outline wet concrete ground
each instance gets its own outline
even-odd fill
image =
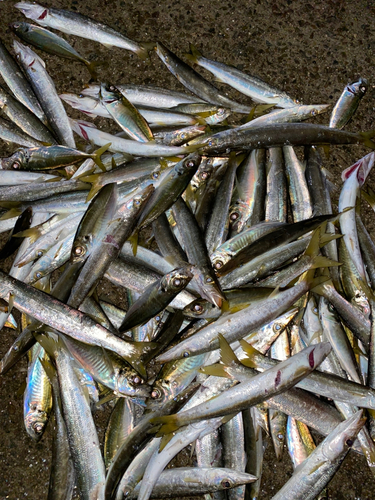
[[[207,57],[231,64],[285,90],[292,96],[307,104],[335,103],[345,85],[361,76],[368,79],[369,89],[354,119],[346,128],[352,131],[375,129],[374,115],[375,77],[374,59],[375,41],[375,1],[295,1],[233,0],[229,2],[201,0],[158,2],[147,0],[142,2],[95,0],[89,2],[61,0],[54,0],[47,5],[77,11],[106,23],[131,38],[144,41],[160,40],[180,56],[188,50],[190,41]],[[39,444],[33,443],[24,430],[22,416],[22,398],[19,394],[26,375],[26,362],[25,360],[0,379],[0,498],[41,500],[46,498],[49,477],[51,436],[50,428]],[[150,61],[143,62],[129,52],[114,48],[110,50],[93,42],[72,37],[66,37],[78,51],[90,59],[107,62],[107,66],[99,68],[99,79],[116,83],[152,84],[178,90],[183,88],[153,53]],[[329,487],[329,497],[336,500],[347,499],[369,500],[375,497],[375,483],[364,459],[351,453]],[[49,72],[54,79],[59,92],[78,92],[90,78],[86,68],[80,64],[43,54]],[[276,463],[270,440],[268,441],[262,481],[261,498],[266,500],[272,497],[291,475],[292,469],[286,449],[282,462]],[[359,146],[332,148],[326,167],[333,173],[336,184],[340,184],[340,172],[369,151]],[[0,37],[9,47],[12,37],[7,29],[8,23],[25,19],[13,6],[13,2],[6,0],[0,3],[1,22]],[[1,333],[0,356],[4,354],[16,336],[15,332],[4,329]],[[102,437],[109,412],[99,412],[94,416]],[[220,86],[229,96],[245,103],[250,101],[228,87]],[[366,209],[364,216],[369,229],[374,229],[374,214]],[[14,146],[0,145],[0,155],[4,156],[13,150]],[[103,293],[116,293],[104,284],[101,288]],[[368,182],[374,187],[375,172],[371,172]],[[189,458],[186,452],[180,460],[180,464],[187,462]],[[1,268],[8,270],[11,262],[9,258]]]

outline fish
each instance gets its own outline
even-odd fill
[[[11,23],[10,27],[15,34],[24,41],[48,53],[81,62],[85,64],[93,79],[97,79],[96,67],[102,63],[93,61],[91,62],[87,60],[83,57],[65,40],[54,33],[38,26],[23,22]]]
[[[21,1],[14,5],[26,16],[35,21],[42,26],[56,29],[65,33],[75,35],[101,43],[107,47],[113,46],[123,48],[131,51],[138,55],[142,60],[148,58],[148,51],[152,49],[154,45],[149,43],[138,43],[126,37],[120,33],[106,25],[88,17],[78,13],[61,9],[49,8],[44,7],[35,3]]]

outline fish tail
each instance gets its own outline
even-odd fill
[[[9,210],[4,214],[0,217],[0,220],[6,220],[12,218],[18,217],[22,213],[22,209],[20,208],[12,208]],[[2,203],[3,207],[5,204],[6,203]],[[5,208],[7,208],[6,206]]]
[[[33,227],[17,233],[12,236],[19,238],[20,237],[25,238],[29,238],[31,244],[32,243],[33,243],[40,237],[41,233],[40,229],[36,227]]]
[[[91,183],[91,188],[88,194],[86,199],[86,203],[90,201],[97,193],[103,186],[100,183],[100,179],[99,174],[95,174],[91,175],[85,176],[80,179],[81,181]]]
[[[137,231],[135,231],[128,239],[129,243],[131,244],[132,250],[133,255],[136,256],[137,252],[139,236],[139,232]]]
[[[258,366],[255,359],[257,355],[260,355],[260,352],[258,351],[250,344],[243,339],[239,340],[242,349],[246,354],[247,355],[247,359],[246,360],[242,360],[241,363],[247,366],[252,368],[256,368]]]
[[[147,363],[151,356],[152,358],[152,351],[159,345],[152,342],[139,342],[133,341],[131,343],[133,348],[133,352],[132,356],[127,359],[127,360],[138,372],[143,378],[147,378],[147,375],[145,367],[145,363]]]
[[[32,332],[36,339],[46,352],[48,355],[54,359],[56,358],[60,349],[64,347],[64,343],[59,336],[51,331],[40,333]]]
[[[223,335],[223,334],[219,333],[218,337],[220,348],[220,352],[221,360],[224,365],[229,366],[240,365],[240,363],[236,355]]]
[[[98,80],[97,69],[100,66],[106,66],[109,64],[103,61],[96,61],[88,62],[90,61],[85,61],[85,64],[91,76],[91,78],[93,81],[97,81]]]
[[[366,146],[372,149],[375,149],[375,143],[373,140],[375,136],[375,130],[371,130],[367,132],[360,132],[359,135],[362,143]]]
[[[320,249],[331,241],[342,238],[344,236],[341,234],[336,234],[326,233],[322,235],[321,234],[320,243]]]
[[[175,415],[172,415],[157,417],[156,418],[151,420],[152,423],[161,424],[162,424],[162,427],[161,427],[156,435],[158,437],[162,436],[166,434],[169,434],[177,430],[180,426],[178,422],[178,415],[174,414]]]
[[[203,367],[201,367],[198,371],[203,374],[212,376],[229,378],[229,374],[226,371],[226,367],[219,363]]]
[[[319,255],[315,257],[314,258],[312,264],[310,268],[311,269],[323,268],[330,267],[340,266],[343,264],[320,255]]]
[[[190,43],[190,53],[185,53],[184,56],[191,62],[195,64],[197,64],[202,55],[198,50],[194,44]]]
[[[11,314],[10,314],[5,324],[6,327],[9,328],[16,330],[17,330],[18,326],[16,321],[13,315]]]
[[[310,240],[309,244],[304,253],[305,256],[315,257],[319,254],[320,248],[321,230],[321,226],[320,226],[314,230]]]
[[[149,57],[149,53],[155,49],[155,43],[153,42],[139,42],[139,48],[134,52],[143,60],[147,60]]]
[[[56,375],[56,370],[55,368],[49,359],[44,356],[45,357],[39,357],[39,361],[40,361],[47,376],[51,383],[53,382]]]
[[[111,145],[111,143],[107,143],[96,151],[91,156],[95,162],[100,168],[103,172],[106,172],[106,170],[101,160],[101,155],[108,150],[108,149]]]
[[[216,113],[210,112],[203,112],[201,113],[197,113],[194,115],[196,119],[198,124],[204,126],[207,124],[205,120]]]
[[[361,191],[361,195],[372,208],[374,209],[375,205],[375,197],[373,196],[368,192],[362,189]]]
[[[324,289],[324,285],[331,284],[332,286],[332,282],[329,277],[330,276],[324,275],[322,275],[312,280],[310,290],[319,295],[323,296],[327,295]]]

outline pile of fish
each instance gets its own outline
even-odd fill
[[[29,364],[23,405],[26,431],[34,441],[40,440],[49,420],[53,418],[54,439],[49,499],[70,499],[77,488],[82,499],[165,498],[199,495],[208,500],[260,499],[264,431],[271,436],[276,456],[280,461],[286,445],[296,471],[273,499],[313,499],[322,493],[350,449],[364,456],[375,475],[375,376],[374,327],[375,246],[360,217],[359,194],[374,207],[375,193],[362,187],[375,161],[373,151],[343,171],[338,213],[332,213],[330,192],[340,189],[323,165],[327,145],[361,144],[375,150],[374,133],[352,133],[344,130],[366,92],[367,82],[363,79],[347,86],[331,112],[328,126],[303,121],[328,111],[328,105],[302,105],[282,91],[229,65],[204,58],[193,45],[186,59],[247,96],[248,105],[230,99],[161,43],[141,44],[131,40],[103,24],[76,13],[22,1],[14,6],[35,23],[17,22],[10,27],[21,41],[47,52],[85,63],[93,78],[79,96],[68,92],[59,96],[42,58],[17,39],[12,47],[17,59],[0,43],[0,73],[6,86],[0,88],[0,138],[22,147],[0,162],[0,232],[12,231],[0,254],[2,259],[15,254],[10,273],[0,272],[0,324],[18,329],[18,337],[0,363],[3,377],[26,354]],[[145,59],[153,50],[188,92],[113,82],[95,83],[97,69],[62,38],[45,27],[131,51]],[[112,409],[102,451],[92,414],[102,406]],[[62,101],[90,117],[103,116],[115,134],[96,128],[93,122],[69,118]],[[165,469],[171,460],[190,444],[197,467]],[[114,305],[98,294],[98,287],[104,277],[116,287],[119,299]],[[324,437],[316,447],[310,430]]]

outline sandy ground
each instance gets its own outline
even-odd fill
[[[369,89],[348,129],[354,131],[374,129],[374,96],[375,2],[361,0],[356,2],[328,0],[315,2],[284,0],[274,1],[256,0],[227,2],[202,0],[159,2],[148,0],[142,2],[95,0],[88,2],[73,0],[54,0],[47,5],[77,11],[106,23],[131,38],[144,41],[162,41],[180,56],[188,50],[191,41],[208,57],[231,64],[285,90],[292,96],[307,104],[335,103],[347,83],[361,76],[368,79]],[[13,500],[27,498],[38,500],[46,498],[49,477],[51,436],[50,428],[40,443],[34,444],[23,429],[22,398],[19,394],[26,375],[26,364],[24,360],[0,380],[0,498]],[[150,61],[143,62],[129,52],[119,49],[108,49],[96,43],[72,37],[67,37],[77,50],[91,60],[105,61],[108,66],[99,68],[99,80],[117,83],[152,84],[178,90],[183,88],[153,53]],[[329,499],[374,499],[375,483],[364,459],[351,453],[329,487]],[[89,74],[83,65],[43,54],[49,72],[53,77],[59,92],[78,92],[89,79]],[[268,440],[260,499],[270,499],[292,474],[292,468],[286,449],[282,461],[277,464],[270,440]],[[340,172],[366,153],[364,147],[333,147],[326,165],[333,174],[336,183],[340,184]],[[7,24],[24,18],[13,6],[14,2],[6,0],[0,3],[1,22],[0,37],[9,47],[12,39]],[[4,329],[1,333],[0,355],[4,354],[16,336],[16,332]],[[101,437],[107,422],[108,412],[98,412],[95,417]],[[374,214],[366,210],[364,215],[368,228],[374,228]],[[229,96],[249,103],[247,98],[222,86]],[[0,155],[4,156],[13,151],[14,147],[1,144]],[[371,172],[368,183],[374,186],[375,172]],[[187,463],[188,455],[184,454],[179,463]],[[1,267],[9,270],[10,258]],[[102,287],[103,293],[111,293],[108,288]]]

